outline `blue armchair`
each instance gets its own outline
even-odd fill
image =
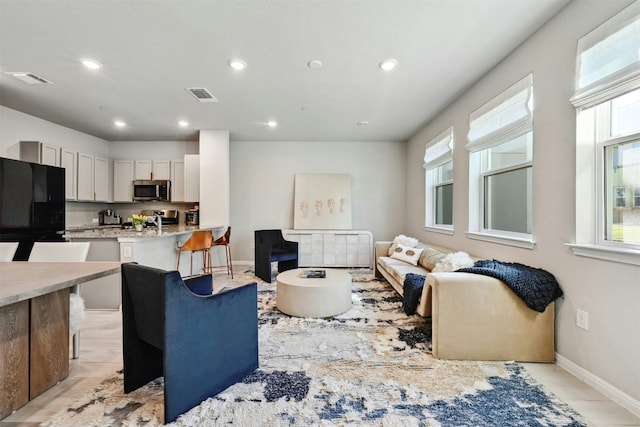
[[[172,422],[180,415],[235,383],[258,367],[257,283],[253,283],[212,294],[212,275],[197,276],[183,280],[178,271],[167,271],[131,263],[122,265],[122,288],[124,387],[125,394],[135,390],[156,378],[164,375],[164,409],[165,423]]]
[[[298,267],[298,243],[285,240],[280,229],[273,230],[257,230],[254,232],[255,242],[255,275],[268,283],[272,282],[271,262],[278,262],[278,272],[294,269]]]

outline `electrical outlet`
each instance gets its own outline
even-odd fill
[[[99,219],[97,218],[92,218],[92,223],[98,223],[99,221]]]
[[[580,328],[588,331],[588,313],[585,311],[578,309],[576,311],[576,326]]]
[[[123,249],[123,257],[126,258],[131,258],[132,254],[132,248],[129,246],[124,246]]]

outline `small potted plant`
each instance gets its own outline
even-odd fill
[[[132,222],[136,231],[142,231],[144,225],[147,221],[147,216],[143,215],[132,214]]]

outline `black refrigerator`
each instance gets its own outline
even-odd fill
[[[34,242],[39,241],[63,241],[63,235],[65,227],[65,172],[64,168],[50,166],[4,158],[0,158],[0,241],[9,242],[20,242],[13,261],[27,260]]]

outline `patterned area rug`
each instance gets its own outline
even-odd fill
[[[171,426],[341,426],[348,425],[371,426],[586,426],[585,422],[578,413],[534,382],[521,365],[514,363],[434,360],[429,351],[430,324],[418,316],[408,316],[403,313],[401,299],[386,282],[376,280],[372,276],[355,274],[353,285],[353,307],[344,314],[326,319],[295,318],[280,313],[276,308],[275,284],[259,283],[259,334],[260,368],[242,381],[186,413]],[[102,381],[100,386],[54,417],[46,426],[80,426],[161,425],[163,420],[162,378],[128,395],[123,395],[122,374],[118,373]],[[248,272],[236,280],[237,284],[257,280]]]

